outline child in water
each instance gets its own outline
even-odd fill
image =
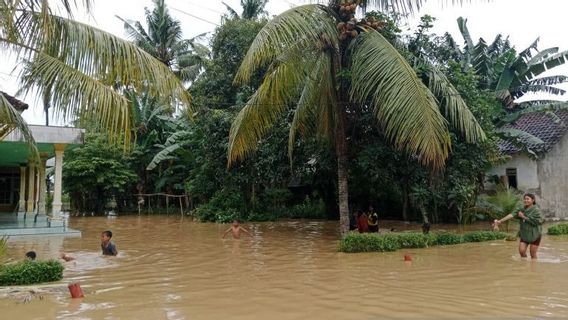
[[[25,255],[26,259],[31,261],[35,261],[36,257],[37,256],[35,251],[28,251]]]
[[[225,238],[228,233],[232,231],[232,235],[234,239],[240,239],[240,235],[241,231],[252,237],[252,235],[244,228],[240,226],[240,222],[238,220],[234,220],[231,227],[227,229],[224,233],[223,238]]]
[[[116,247],[114,243],[110,241],[112,237],[112,232],[108,230],[107,231],[103,231],[101,234],[101,244],[102,254],[106,256],[115,256],[117,255],[117,251]]]

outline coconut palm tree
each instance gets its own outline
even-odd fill
[[[15,54],[20,61],[25,62],[21,86],[24,93],[34,90],[39,93],[48,92],[49,106],[54,109],[55,114],[69,120],[77,117],[81,120],[97,123],[99,128],[106,130],[110,137],[123,141],[127,146],[130,142],[132,115],[130,101],[120,91],[126,87],[148,92],[177,104],[190,105],[190,97],[180,81],[165,65],[137,46],[108,33],[72,19],[73,3],[67,0],[60,0],[57,4],[57,8],[64,16],[56,15],[48,0],[1,0],[0,5],[0,49],[3,54]],[[10,104],[0,99],[0,108],[4,114],[14,114],[10,110]],[[78,2],[88,10],[92,6],[93,0],[85,0]],[[22,119],[14,118],[16,122],[22,124]]]
[[[209,55],[209,49],[196,41],[202,35],[189,39],[183,39],[180,21],[173,18],[169,13],[164,0],[153,0],[154,7],[151,12],[147,7],[145,10],[147,29],[138,21],[134,22],[118,17],[124,23],[124,27],[130,40],[167,66],[184,82],[195,81],[206,63]]]
[[[256,149],[261,139],[279,117],[285,114],[289,106],[296,105],[289,138],[289,152],[291,157],[296,134],[314,134],[335,148],[338,164],[338,189],[340,220],[340,230],[343,235],[347,232],[349,223],[347,138],[346,131],[350,114],[357,108],[373,109],[378,124],[382,127],[385,137],[397,148],[413,154],[418,161],[434,170],[442,169],[450,149],[448,123],[462,133],[467,141],[472,142],[484,139],[484,133],[462,99],[444,76],[432,69],[426,86],[417,76],[414,70],[399,53],[380,33],[382,22],[374,20],[356,20],[355,13],[360,6],[369,4],[410,11],[423,1],[365,1],[342,0],[330,1],[329,5],[313,4],[292,8],[268,22],[253,42],[235,78],[237,84],[246,83],[261,67],[266,69],[263,82],[236,118],[232,126],[229,137],[228,166]],[[434,95],[440,95],[443,99],[437,100]]]
[[[224,2],[222,2],[226,7],[229,12],[229,16],[232,18],[254,20],[266,14],[265,7],[269,0],[241,0],[240,4],[243,10],[241,14],[239,15],[236,10]]]

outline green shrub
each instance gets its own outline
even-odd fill
[[[366,233],[362,234],[354,232],[350,233],[340,242],[339,251],[352,253],[355,252],[371,252],[376,251],[380,252],[389,251],[395,251],[402,248],[423,248],[436,245],[451,245],[466,242],[477,242],[504,239],[508,236],[503,232],[481,231],[464,233],[463,235],[450,233],[433,233],[426,235],[416,232],[397,233],[383,235],[371,233]]]
[[[39,283],[57,281],[63,279],[63,264],[60,262],[55,260],[41,261],[29,261],[27,260],[13,264],[3,265],[0,269],[0,286],[37,284]]]
[[[507,234],[502,232],[484,231],[477,231],[473,232],[469,232],[464,234],[463,236],[464,242],[479,242],[495,240],[499,240],[507,238]]]
[[[428,234],[426,235],[422,233],[412,232],[404,233],[396,234],[396,238],[401,248],[424,248],[436,244],[436,236],[433,234]]]
[[[286,206],[286,204],[292,196],[292,193],[286,188],[266,188],[262,194],[262,198],[265,206],[269,208],[282,208]]]
[[[200,221],[205,222],[220,222],[224,223],[233,221],[235,219],[243,219],[242,213],[245,211],[245,201],[240,191],[223,189],[216,192],[208,202],[197,207],[193,212],[194,216]]]
[[[399,244],[395,237],[389,236],[380,236],[376,234],[366,233],[362,234],[356,233],[349,233],[340,243],[340,251],[345,252],[384,252],[395,251],[400,248]]]
[[[561,235],[568,234],[568,223],[560,223],[562,224],[557,224],[549,227],[547,233],[550,235]]]
[[[290,218],[320,219],[324,219],[326,216],[326,209],[324,201],[321,199],[311,199],[307,196],[302,203],[292,206],[287,212],[287,216]]]
[[[436,242],[437,245],[451,245],[460,244],[464,242],[464,239],[462,235],[451,233],[440,233],[436,234],[437,239]]]

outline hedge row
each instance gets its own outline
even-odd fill
[[[548,234],[551,235],[561,235],[568,234],[568,223],[560,223],[562,224],[557,224],[549,227],[548,230]]]
[[[28,260],[12,264],[7,264],[0,267],[0,286],[37,284],[47,282],[57,281],[63,279],[63,264],[60,262],[55,260],[41,261],[29,261]]]
[[[404,248],[421,248],[439,245],[452,245],[467,242],[478,242],[496,240],[501,240],[507,238],[507,234],[503,232],[483,231],[476,231],[462,234],[448,233],[434,233],[426,234],[414,232],[406,233],[397,233],[382,235],[370,233],[350,233],[340,242],[339,251],[351,253],[358,252],[386,252],[395,251]]]

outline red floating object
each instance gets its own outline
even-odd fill
[[[80,283],[72,283],[74,284],[69,284],[68,287],[69,290],[72,298],[83,298],[84,296],[83,292],[79,284]]]
[[[404,257],[404,261],[412,261],[412,259],[411,255],[407,254],[405,254]]]

